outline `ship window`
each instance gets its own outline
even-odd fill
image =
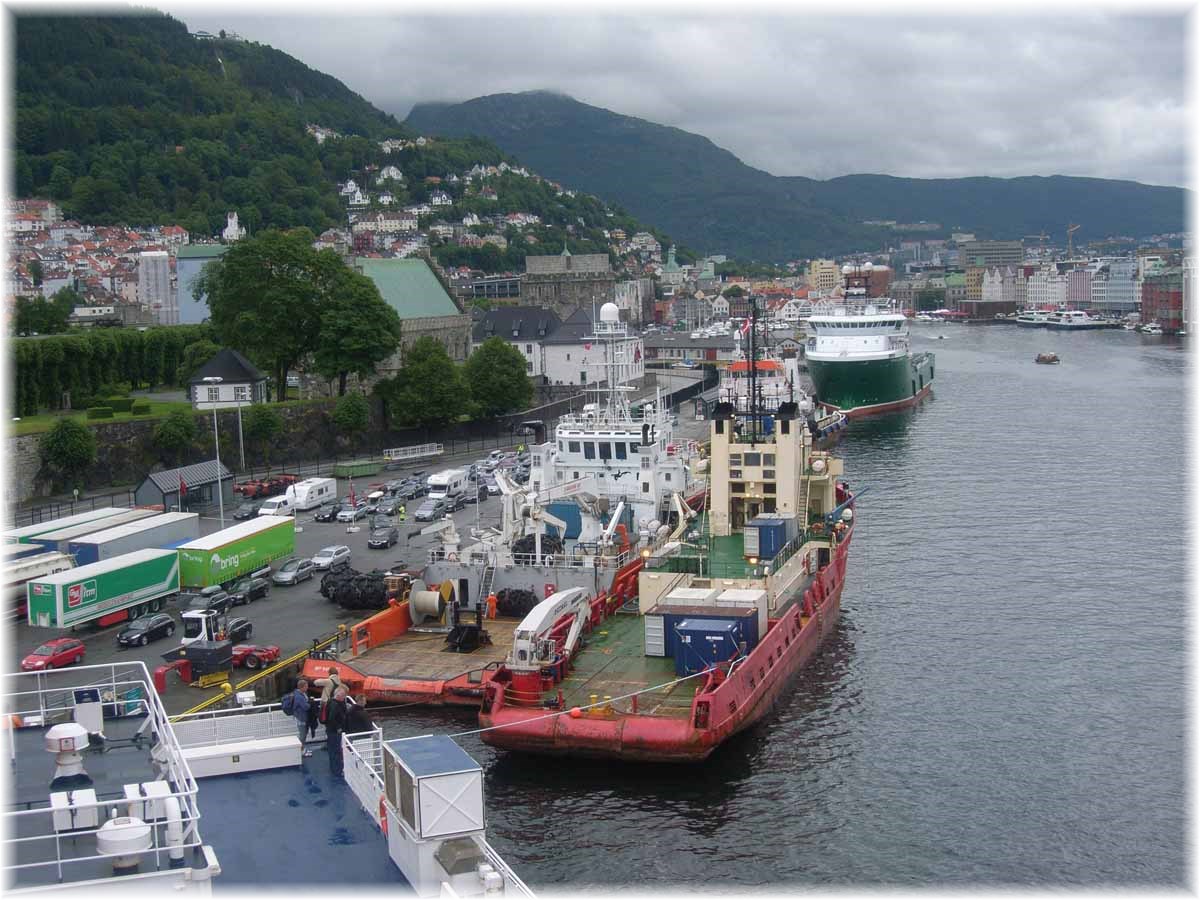
[[[562,452],[564,448],[563,449],[563,444],[562,440],[557,442],[557,447],[560,453],[561,452]]]
[[[574,471],[573,474],[573,479],[577,481],[580,477],[580,475],[579,471]]]
[[[642,487],[642,492],[647,493],[650,491],[650,487],[649,483],[643,482]]]
[[[775,454],[763,454],[763,466],[775,466]]]
[[[631,454],[637,454],[639,451],[639,444],[635,441],[629,444]]]
[[[596,456],[595,442],[588,441],[583,443],[584,456],[586,460],[594,460]]]
[[[763,479],[776,479],[776,473],[774,469],[764,469],[762,475]]]
[[[731,482],[730,487],[731,493],[744,493],[745,489],[744,482]]]
[[[746,453],[744,456],[744,461],[746,466],[761,466],[761,453]]]
[[[621,460],[627,459],[627,451],[625,442],[621,441],[615,442],[615,453],[616,459]]]
[[[649,469],[651,466],[651,460],[647,457],[643,457],[641,460],[641,469]]]
[[[666,483],[670,483],[671,479],[671,477],[670,473],[665,473],[664,476],[664,480]]]
[[[578,454],[581,450],[580,441],[568,441],[568,448],[570,452]]]
[[[611,445],[608,441],[598,442],[599,454],[599,458],[602,460],[612,460],[612,450]]]

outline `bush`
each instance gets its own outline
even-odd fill
[[[104,397],[114,396],[115,397],[122,397],[127,396],[133,387],[125,381],[120,383],[107,383],[100,386],[97,391],[97,396]]]
[[[103,402],[102,400],[85,391],[71,392],[71,409],[77,411],[84,411],[98,403]]]
[[[40,454],[44,463],[66,480],[68,484],[74,483],[96,459],[96,440],[94,432],[79,420],[67,417],[59,420],[52,429],[43,436],[40,442]]]
[[[113,397],[105,399],[104,403],[115,411],[120,412],[131,412],[134,400],[127,397]]]
[[[104,419],[113,418],[113,408],[109,406],[95,406],[87,409],[87,417],[89,420],[96,419]]]
[[[129,411],[133,415],[143,415],[150,414],[151,408],[149,402],[133,402]]]

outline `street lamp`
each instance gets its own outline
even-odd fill
[[[217,419],[217,408],[214,404],[213,409],[214,435],[214,443],[216,459],[216,479],[219,508],[220,523],[222,530],[224,527],[223,502],[223,488],[220,469],[218,424]],[[223,378],[219,376],[208,376],[201,379],[204,383],[215,386],[223,383]]]

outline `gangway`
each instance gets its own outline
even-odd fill
[[[397,448],[385,449],[382,454],[385,463],[403,462],[433,456],[438,456],[444,454],[444,446],[440,443],[427,443],[425,444]]]

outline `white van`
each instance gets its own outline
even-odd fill
[[[264,501],[258,511],[258,516],[293,516],[295,512],[294,498],[289,487],[287,494],[270,498]]]
[[[292,495],[295,509],[300,511],[314,509],[326,503],[333,503],[337,497],[337,485],[335,479],[329,478],[308,478],[289,487],[288,493]]]
[[[467,472],[462,469],[450,469],[433,474],[427,479],[428,497],[437,500],[443,500],[457,496],[464,492],[467,480]]]

